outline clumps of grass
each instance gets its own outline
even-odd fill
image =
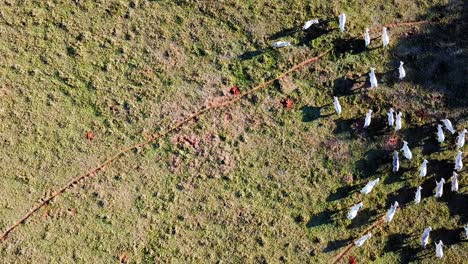
[[[294,83],[291,77],[286,77],[284,78],[279,80],[278,83],[279,88],[281,92],[287,95],[291,93],[297,89],[297,87]]]
[[[296,104],[286,112],[279,103],[286,95],[275,90],[254,95],[229,111],[206,116],[189,129],[178,131],[180,142],[163,139],[148,151],[131,153],[136,156],[118,163],[99,176],[99,180],[62,196],[61,201],[50,205],[51,212],[66,212],[67,208],[77,208],[74,217],[59,216],[52,221],[32,221],[0,250],[0,256],[6,262],[21,262],[28,258],[52,262],[57,255],[75,262],[83,261],[100,262],[118,258],[138,262],[212,262],[221,261],[244,262],[327,262],[337,249],[363,227],[350,225],[343,216],[349,205],[362,197],[348,190],[357,189],[367,178],[386,174],[385,166],[359,166],[387,162],[380,152],[366,154],[369,150],[382,148],[383,144],[372,143],[384,139],[378,134],[353,138],[350,125],[364,118],[360,108],[375,105],[380,115],[388,105],[396,103],[408,113],[423,109],[428,111],[426,119],[415,114],[408,116],[406,122],[424,122],[452,112],[450,100],[444,90],[425,91],[425,86],[411,83],[386,87],[375,94],[361,96],[354,90],[343,100],[346,111],[342,117],[324,116],[332,112],[330,96],[343,91],[334,87],[336,78],[354,80],[365,75],[369,65],[379,64],[391,54],[378,49],[367,53],[347,55],[335,50],[328,60],[294,75],[290,80],[297,88],[287,95]],[[105,3],[88,1],[74,5],[55,3],[27,2],[2,6],[1,64],[16,66],[0,68],[0,78],[8,92],[0,96],[3,121],[0,131],[6,140],[2,145],[8,158],[1,168],[1,195],[8,203],[0,206],[3,227],[17,217],[17,207],[27,210],[31,199],[59,183],[67,181],[70,173],[96,162],[119,147],[139,138],[139,134],[159,131],[214,96],[226,93],[231,85],[237,85],[242,91],[254,83],[274,76],[287,67],[322,50],[333,46],[336,32],[313,39],[291,49],[261,52],[248,59],[240,58],[242,54],[269,46],[268,36],[285,28],[299,25],[306,18],[346,9],[355,23],[348,28],[356,35],[371,21],[416,20],[415,14],[424,14],[428,7],[399,0],[396,6],[370,1],[363,7],[351,2],[342,7],[325,2],[309,3],[272,2],[226,3],[132,1],[128,3]],[[418,233],[424,223],[402,221],[401,226],[385,229],[385,235],[363,250],[354,252],[359,261],[404,262],[407,248],[398,248],[399,240],[386,237],[408,231]],[[462,215],[451,216],[453,209],[432,199],[427,199],[427,213],[409,209],[400,219],[410,219],[416,215],[427,216],[441,228],[456,228]],[[385,210],[388,195],[400,189],[404,183],[396,181],[379,190],[367,203],[374,205],[368,215],[375,215]],[[457,253],[464,252],[464,245],[453,247],[448,260],[457,263]],[[91,145],[83,135],[90,128],[96,133]],[[34,9],[34,20],[24,19],[28,13],[22,9]],[[89,188],[99,189],[99,199],[94,198]],[[362,14],[364,8],[385,11]],[[450,154],[440,153],[430,158],[443,159]],[[46,240],[38,230],[44,229],[50,234]],[[418,46],[416,41],[407,44],[412,48]],[[410,51],[397,56],[414,56]],[[416,242],[405,240],[414,248]],[[405,137],[414,132],[402,131]],[[416,70],[408,75],[420,76]],[[337,190],[336,198],[329,190]],[[394,247],[382,248],[390,242]],[[37,74],[27,74],[37,68]],[[288,38],[302,38],[299,34]],[[47,99],[50,92],[55,99]],[[404,177],[413,177],[410,171]]]

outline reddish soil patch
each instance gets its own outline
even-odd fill
[[[86,137],[90,142],[93,138],[93,134],[92,131],[87,131],[86,133]]]
[[[236,86],[234,86],[230,88],[230,93],[233,95],[239,95],[240,93],[240,91],[238,87]]]
[[[398,145],[398,140],[399,138],[397,134],[391,134],[393,135],[386,136],[384,140],[384,149],[388,151],[391,151],[396,149]]]
[[[127,254],[124,253],[120,255],[119,258],[119,263],[124,264],[128,263],[129,258]]]
[[[289,109],[291,109],[292,108],[294,104],[292,100],[289,98],[285,98],[287,99],[282,100],[281,104],[282,104],[284,108]]]

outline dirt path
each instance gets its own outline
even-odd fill
[[[309,58],[295,65],[275,78],[269,80],[261,83],[237,96],[229,97],[226,99],[219,102],[213,102],[208,105],[203,107],[181,121],[171,126],[165,131],[161,133],[151,135],[146,140],[130,146],[125,147],[106,160],[98,166],[72,179],[47,197],[40,200],[40,203],[34,206],[24,215],[5,230],[0,237],[1,242],[5,241],[8,237],[8,235],[31,217],[39,210],[55,198],[85,179],[93,177],[98,173],[118,159],[136,148],[140,148],[146,146],[150,143],[158,140],[177,130],[191,121],[201,116],[205,113],[214,110],[227,107],[239,101],[249,95],[265,88],[274,82],[281,79],[294,72],[302,68],[319,60],[334,49],[330,48],[317,56]],[[391,27],[408,27],[430,23],[427,21],[419,21],[417,22],[393,23],[384,26]],[[352,243],[346,247],[345,250],[336,257],[333,263],[337,262],[355,245]],[[369,230],[380,224],[380,220],[379,220],[371,226]]]

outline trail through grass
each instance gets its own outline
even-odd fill
[[[448,116],[459,130],[467,125],[466,92],[462,69],[466,55],[466,24],[461,1],[400,1],[394,4],[371,1],[360,3],[282,1],[275,3],[264,2],[134,1],[27,2],[5,1],[0,6],[0,131],[2,150],[0,172],[0,226],[3,231],[37,201],[80,173],[94,167],[120,147],[144,140],[145,135],[156,133],[208,102],[227,94],[231,86],[236,85],[243,91],[259,82],[272,78],[295,64],[333,46],[333,53],[322,61],[292,75],[287,84],[279,83],[226,110],[208,113],[191,127],[183,128],[144,151],[137,151],[118,161],[93,180],[72,189],[44,208],[0,246],[0,258],[6,263],[110,263],[126,260],[132,263],[157,262],[258,262],[325,263],[397,200],[407,206],[398,212],[391,225],[385,226],[361,248],[351,251],[360,262],[392,263],[412,262],[433,263],[434,248],[421,249],[418,245],[419,234],[430,224],[434,230],[430,238],[448,241],[443,263],[461,263],[467,254],[461,227],[466,223],[466,178],[461,173],[459,194],[453,194],[447,189],[441,200],[433,198],[434,179],[450,177],[454,159],[453,136],[447,135],[447,142],[439,147],[435,140],[435,122]],[[389,151],[385,150],[385,141],[392,132],[383,126],[389,106],[404,111],[403,129],[396,137],[409,141],[414,157],[411,162],[401,162],[401,173],[392,176]],[[344,34],[334,31],[318,36],[307,36],[300,32],[279,38],[293,43],[294,47],[277,50],[266,49],[273,40],[268,38],[311,18],[330,19],[329,28],[337,28],[336,16],[341,12],[347,13],[349,23]],[[360,37],[365,27],[379,27],[383,24],[426,19],[439,22],[433,25],[420,25],[414,30],[390,29],[390,49],[381,50],[379,39],[374,40],[370,51],[349,48],[353,36]],[[379,89],[363,93],[358,86],[365,85],[367,71],[375,66],[381,85]],[[382,184],[367,197],[360,197],[357,191],[369,180],[381,176]],[[367,133],[358,128],[368,107],[375,111],[374,127]],[[345,220],[348,207],[362,199],[366,206],[354,221]],[[394,72],[399,60],[404,60],[408,75],[403,83],[395,82]],[[417,177],[417,169],[423,157],[430,161],[428,177],[422,180]],[[412,205],[412,196],[417,185],[424,186],[421,206]],[[342,117],[333,115],[332,95],[338,95],[343,107]],[[294,103],[292,110],[285,110],[279,102],[288,96]],[[90,142],[85,138],[88,130],[93,131],[94,139]]]

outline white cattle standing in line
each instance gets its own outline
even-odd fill
[[[375,70],[374,68],[370,68],[370,74],[369,72],[370,82],[371,88],[375,88],[379,86],[378,85],[377,79],[375,74]]]
[[[372,113],[373,111],[370,109],[368,109],[367,113],[366,113],[364,125],[363,127],[365,128],[369,127],[370,123],[371,123]]]
[[[395,131],[399,131],[402,127],[401,116],[402,118],[402,113],[400,112],[399,111],[396,115],[395,127]]]
[[[438,183],[436,180],[436,192],[435,197],[438,198],[442,197],[443,193],[443,186],[445,182],[445,180],[446,179],[442,178],[441,179]]]
[[[421,193],[422,187],[420,186],[418,186],[416,190],[415,197],[415,204],[419,204],[421,200]]]
[[[401,150],[402,150],[406,159],[411,160],[412,158],[412,153],[408,146],[408,142],[407,141],[403,141],[403,146]]]
[[[424,230],[422,235],[421,238],[421,246],[426,247],[426,245],[427,245],[429,241],[429,237],[430,233],[432,230],[432,229],[430,226],[428,227]]]
[[[445,136],[442,129],[442,125],[440,124],[438,124],[437,129],[438,142],[440,143],[444,142],[445,138]]]
[[[387,28],[385,27],[383,27],[382,32],[382,41],[383,47],[387,47],[389,43],[389,37],[387,32]]]
[[[346,15],[343,13],[342,12],[339,16],[339,26],[340,32],[344,32],[345,28],[346,19]]]
[[[385,217],[385,223],[389,223],[393,218],[397,208],[399,207],[399,205],[397,201],[395,201],[395,202],[390,208],[387,212],[386,216]]]
[[[364,242],[370,238],[371,237],[371,233],[369,233],[365,235],[360,238],[354,242],[355,246],[358,247],[362,246]]]
[[[314,24],[319,24],[319,20],[318,19],[314,19],[312,20],[306,21],[303,26],[302,29],[305,30],[306,30]]]
[[[468,238],[468,223],[467,223],[464,228],[465,230],[465,234],[467,240]]]
[[[350,210],[348,214],[348,219],[351,220],[355,218],[357,214],[358,210],[362,208],[363,204],[361,201],[360,203],[353,205]]]
[[[391,128],[394,124],[394,118],[393,113],[394,115],[394,109],[392,108],[390,108],[388,114],[387,112],[388,120],[388,124]]]
[[[366,28],[365,31],[364,35],[365,47],[368,47],[369,46],[371,41],[369,33],[369,28]]]
[[[369,181],[366,185],[360,192],[364,194],[367,194],[371,192],[375,185],[379,182],[380,178],[378,178],[372,181]]]
[[[457,148],[462,148],[464,146],[465,142],[465,134],[467,133],[467,129],[463,129],[459,134],[457,138]]]
[[[452,174],[450,181],[451,181],[451,191],[454,192],[458,192],[459,187],[458,182],[458,174],[455,172],[453,172],[453,176]]]
[[[420,170],[419,177],[425,177],[427,174],[427,167],[428,161],[425,159],[424,159],[421,165]]]
[[[280,48],[284,47],[291,46],[291,43],[289,42],[281,41],[277,41],[279,42],[274,42],[272,45],[273,48]]]
[[[401,80],[406,76],[406,72],[403,66],[404,64],[404,62],[400,61],[400,65],[398,69],[399,73],[399,79]]]
[[[392,168],[393,173],[398,172],[399,168],[399,160],[398,151],[395,150],[393,153]]]
[[[337,97],[335,95],[333,98],[334,103],[334,107],[337,114],[340,115],[341,115],[342,109]]]
[[[457,154],[455,158],[455,170],[457,171],[461,171],[462,167],[463,169],[463,164],[462,155],[463,155],[462,151],[458,150]]]
[[[438,258],[442,258],[443,256],[443,248],[442,248],[444,245],[442,241],[440,240],[439,239],[439,243],[435,243],[436,247],[436,257]]]
[[[444,120],[440,120],[444,123],[445,128],[451,132],[452,135],[453,133],[454,135],[455,131],[450,120],[448,119],[442,119]]]

